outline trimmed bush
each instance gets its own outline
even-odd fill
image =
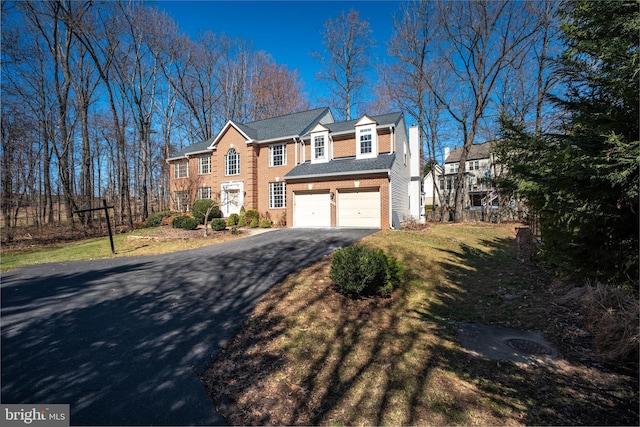
[[[227,221],[227,226],[235,226],[238,224],[240,216],[237,214],[234,213],[230,215]]]
[[[196,220],[197,220],[199,224],[204,224],[205,215],[210,206],[214,206],[213,207],[207,219],[209,221],[215,218],[221,218],[221,212],[216,202],[210,199],[199,199],[194,202],[191,209],[191,213]]]
[[[146,227],[156,227],[162,225],[162,220],[171,216],[177,214],[177,212],[171,211],[163,211],[155,213],[149,215],[145,222]]]
[[[187,230],[193,230],[197,228],[198,224],[197,220],[191,216],[185,215],[175,217],[172,221],[172,228],[179,228]]]
[[[253,218],[250,223],[250,228],[257,228],[259,226],[259,222],[257,217],[253,217]]]
[[[240,216],[237,226],[239,228],[246,227],[246,218],[243,214],[242,216]]]
[[[216,231],[221,231],[226,229],[227,224],[225,220],[221,219],[215,219],[211,221],[211,228]]]
[[[373,249],[363,246],[355,245],[337,250],[333,257],[330,273],[330,277],[341,293],[353,297],[370,296],[375,295],[386,296],[390,295],[394,288],[398,286],[402,277],[403,267],[394,257],[389,257],[380,249]]]
[[[248,210],[245,212],[246,222],[250,224],[251,224],[254,218],[258,221],[259,221],[260,217],[260,215],[258,211],[256,210]]]
[[[261,220],[260,225],[261,228],[269,228],[271,227],[271,223],[270,220],[266,219]]]

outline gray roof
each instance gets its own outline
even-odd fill
[[[294,136],[301,136],[306,133],[321,120],[324,116],[330,112],[328,106],[311,110],[289,114],[277,117],[252,122],[244,124],[232,122],[250,138],[257,141],[265,140],[269,140]],[[172,159],[182,157],[189,154],[207,151],[212,151],[207,149],[218,135],[206,141],[191,145],[170,157]]]
[[[261,120],[241,125],[242,129],[248,128],[249,132],[245,132],[249,136],[257,140],[268,140],[291,136],[299,136],[304,134],[319,122],[322,117],[329,112],[329,107],[324,107],[297,113],[294,113],[278,117]],[[253,131],[253,134],[248,133]]]
[[[486,159],[490,158],[491,150],[493,143],[492,141],[478,144],[472,144],[467,157],[467,161],[474,160]],[[450,152],[449,156],[445,159],[445,163],[452,163],[459,162],[462,152],[463,147],[456,147]]]
[[[201,152],[212,152],[208,148],[212,140],[210,138],[209,140],[195,144],[191,145],[176,153],[170,156],[168,160],[184,157],[188,154],[196,153]]]
[[[391,169],[395,158],[395,153],[390,154],[381,154],[374,158],[368,159],[357,159],[353,157],[334,159],[328,162],[322,163],[312,163],[308,161],[295,167],[283,177],[286,179],[300,179],[310,177],[356,174],[363,173],[385,172]]]
[[[336,133],[348,131],[355,132],[355,125],[360,119],[359,117],[358,119],[339,122],[333,123],[324,124],[324,126],[328,128],[331,133]],[[378,126],[391,125],[397,125],[403,117],[402,113],[398,112],[394,113],[390,113],[376,116],[368,116],[375,120]]]

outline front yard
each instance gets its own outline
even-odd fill
[[[272,289],[202,377],[222,415],[232,424],[337,425],[525,425],[537,424],[572,425],[638,425],[638,383],[636,371],[616,369],[597,359],[579,313],[556,302],[559,291],[546,271],[533,264],[516,260],[514,225],[460,225],[435,225],[422,232],[381,231],[363,240],[364,245],[382,248],[407,266],[406,283],[389,298],[353,301],[335,292],[328,276],[331,256],[299,272]],[[452,321],[462,321],[540,331],[562,354],[553,368],[480,359],[461,348]]]

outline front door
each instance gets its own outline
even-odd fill
[[[239,214],[241,206],[243,205],[244,194],[243,187],[243,182],[229,182],[221,184],[221,210],[224,217],[228,217],[234,213]]]

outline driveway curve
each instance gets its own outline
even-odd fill
[[[1,403],[49,404],[60,403],[70,404],[72,425],[212,425],[226,423],[216,412],[199,376],[269,288],[290,274],[339,248],[371,234],[373,230],[327,229],[281,229],[234,241],[187,251],[163,255],[38,265],[2,274],[0,319],[1,337]]]

